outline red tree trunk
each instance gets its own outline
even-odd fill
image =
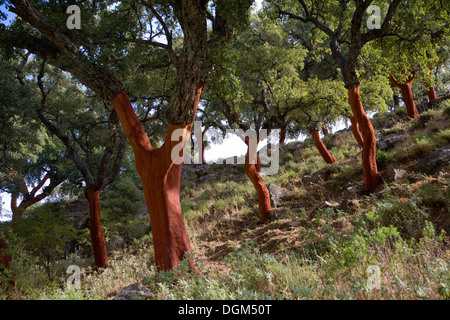
[[[335,158],[329,151],[323,143],[320,137],[319,131],[317,130],[313,130],[309,133],[311,133],[313,141],[316,147],[326,163],[329,164],[336,162]]]
[[[171,137],[175,130],[182,129],[185,135],[179,138],[187,143],[192,127],[192,123],[186,126],[169,124],[164,144],[158,150],[153,148],[131,105],[126,93],[123,91],[110,101],[115,109],[121,122],[123,129],[133,148],[138,173],[142,181],[145,198],[151,221],[156,266],[158,271],[173,269],[190,253],[191,249],[183,219],[180,200],[181,164],[175,164],[172,158],[172,149],[179,144],[181,140],[172,141]],[[194,117],[203,89],[203,84],[200,82],[194,103]],[[190,266],[195,271],[194,261],[190,260]],[[179,155],[182,160],[183,149],[181,149]]]
[[[322,128],[322,132],[324,137],[328,135],[329,133],[329,132],[326,126],[324,125]]]
[[[359,125],[355,116],[354,116],[350,118],[352,127],[352,131],[355,138],[360,148],[364,147],[363,146],[363,138],[360,131]]]
[[[371,191],[378,185],[380,177],[378,172],[376,160],[376,139],[374,129],[370,120],[364,110],[359,91],[359,86],[348,89],[349,102],[353,113],[358,123],[362,133],[363,142],[362,159],[362,163],[365,181],[365,191]]]
[[[428,88],[427,92],[429,99],[430,102],[437,99],[437,95],[434,86],[431,84]],[[430,74],[433,75],[433,68],[430,68]]]
[[[428,93],[429,100],[430,102],[437,99],[437,95],[433,85],[428,89],[427,93]]]
[[[391,83],[392,84],[400,89],[402,93],[402,97],[406,107],[408,115],[411,118],[415,118],[418,114],[418,113],[414,100],[411,85],[414,78],[414,76],[409,77],[405,83],[399,83],[391,73],[389,79]]]
[[[248,147],[245,160],[245,170],[246,174],[249,178],[253,184],[257,192],[258,197],[260,220],[264,223],[267,219],[271,210],[270,194],[263,180],[259,174],[255,162],[257,162],[258,157],[255,153],[250,160],[250,147],[247,139],[246,143]]]
[[[100,190],[94,190],[90,188],[86,188],[86,196],[89,204],[89,208],[90,220],[88,228],[90,232],[90,235],[93,249],[95,264],[97,268],[103,268],[107,267],[107,263],[108,259],[105,239],[103,231],[101,227],[101,217],[100,194]]]

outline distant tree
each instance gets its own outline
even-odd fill
[[[36,82],[42,97],[36,105],[37,118],[42,122],[49,132],[57,137],[65,147],[65,153],[79,172],[79,176],[71,183],[77,183],[84,186],[84,193],[89,203],[90,222],[88,227],[90,232],[96,268],[103,268],[107,266],[107,255],[105,238],[101,225],[100,191],[116,180],[120,172],[122,160],[125,154],[126,140],[125,136],[120,132],[118,119],[115,110],[110,110],[99,100],[95,98],[88,98],[85,93],[77,89],[77,85],[58,73],[51,76],[51,70],[45,71],[45,62],[41,62]]]
[[[336,67],[340,69],[343,81],[348,92],[349,104],[361,131],[363,142],[362,162],[365,181],[365,189],[370,192],[377,186],[380,180],[376,162],[376,141],[375,134],[372,124],[363,107],[360,94],[360,82],[358,74],[358,63],[364,46],[374,40],[386,35],[391,28],[395,14],[401,1],[393,0],[387,7],[386,14],[378,29],[365,29],[366,11],[373,1],[356,1],[352,3],[341,1],[342,2],[320,1],[306,2],[302,0],[295,1],[277,0],[269,0],[281,17],[295,20],[304,24],[309,24],[321,31],[325,43],[327,43]]]

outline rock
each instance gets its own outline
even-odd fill
[[[200,177],[208,175],[209,172],[208,168],[209,169],[207,164],[203,164],[205,165],[199,165],[195,167],[194,172],[198,177]]]
[[[89,222],[89,205],[87,201],[83,202],[75,202],[69,206],[67,210],[67,214],[69,217],[73,222],[74,227],[78,230],[80,230],[87,227]]]
[[[414,170],[423,173],[428,174],[432,174],[438,172],[442,168],[449,163],[450,159],[450,145],[445,146],[447,147],[440,148],[426,155],[417,161],[414,167]]]
[[[389,181],[396,181],[400,180],[404,178],[406,173],[406,170],[401,169],[389,168],[386,171],[385,176],[384,178]]]
[[[112,239],[106,242],[106,246],[107,252],[111,252],[117,250],[123,246],[125,242],[125,240],[120,236],[117,237]]]
[[[383,150],[383,151],[387,150],[391,148],[397,143],[405,140],[409,138],[410,134],[391,134],[381,139],[376,142],[377,148],[379,150]]]
[[[422,113],[427,110],[429,109],[429,99],[427,98],[425,98],[421,103],[416,106],[416,108],[418,112],[418,113]]]
[[[347,191],[360,195],[358,194],[364,194],[365,192],[365,185],[364,181],[357,183],[349,187],[347,187]]]
[[[377,150],[381,150],[384,151],[389,149],[389,144],[387,142],[380,140],[379,139],[376,143]]]
[[[268,189],[270,194],[271,200],[274,207],[275,208],[279,207],[282,203],[282,199],[287,196],[287,194],[285,190],[278,186],[274,184],[270,184]]]
[[[409,138],[409,134],[391,134],[384,138],[384,141],[388,143],[391,147],[392,146],[397,143],[401,141],[403,141]]]
[[[272,209],[269,213],[269,218],[274,219],[284,219],[288,218],[285,208],[280,208],[276,209]]]
[[[303,147],[304,146],[303,143],[296,142],[294,143],[290,143],[286,145],[283,146],[283,151],[292,152],[296,151],[297,150],[301,150]]]
[[[113,300],[146,300],[152,298],[153,294],[150,289],[149,289],[143,285],[138,283],[134,283],[134,284],[129,285],[121,290],[115,297]]]

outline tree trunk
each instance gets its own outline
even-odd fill
[[[88,227],[90,234],[93,249],[95,264],[97,268],[103,268],[107,267],[107,263],[108,259],[105,239],[103,231],[101,227],[101,217],[100,194],[100,190],[94,190],[88,187],[85,192],[89,205],[89,209],[90,221]]]
[[[181,164],[174,164],[171,158],[171,143],[167,140],[175,129],[183,128],[184,127],[173,125],[169,125],[168,132],[165,144],[160,148],[153,151],[145,163],[141,161],[137,162],[136,166],[141,176],[146,201],[150,216],[153,236],[154,249],[156,265],[158,270],[169,270],[175,267],[192,251],[189,242],[183,219],[180,200]],[[190,261],[191,268],[195,269],[192,261]]]
[[[259,205],[260,220],[264,223],[267,219],[271,210],[270,194],[263,180],[259,174],[257,168],[257,164],[254,163],[258,161],[257,154],[254,154],[250,160],[250,148],[248,140],[245,141],[248,147],[245,159],[245,170],[246,174],[249,178],[253,184],[257,192]]]
[[[400,99],[398,95],[396,94],[394,94],[393,97],[394,104],[394,108],[399,107],[400,105]]]
[[[205,143],[203,139],[204,139],[204,136],[207,130],[206,127],[205,129],[202,133],[201,140],[201,164],[206,164],[205,157]]]
[[[326,137],[329,133],[329,132],[326,126],[324,124],[322,127],[322,132],[324,137]]]
[[[313,141],[316,147],[324,160],[327,164],[330,164],[336,162],[336,161],[335,157],[331,154],[323,143],[320,137],[319,131],[317,130],[313,130],[309,133],[311,133]]]
[[[434,86],[431,86],[428,90],[427,92],[429,99],[430,102],[436,100],[437,98],[437,96]]]
[[[353,113],[358,123],[362,133],[363,142],[362,159],[362,163],[365,180],[365,191],[371,191],[378,185],[380,178],[377,167],[376,158],[376,139],[374,129],[370,120],[364,110],[360,96],[359,90],[359,86],[348,88],[348,93],[350,105]]]
[[[354,116],[350,118],[350,119],[352,127],[352,131],[355,138],[360,148],[363,148],[363,138],[361,134],[359,125],[355,116]]]
[[[285,127],[283,127],[282,129],[281,127],[280,138],[280,145],[284,145],[286,137],[286,135],[287,131]]]
[[[126,93],[123,91],[110,101],[115,109],[121,122],[124,131],[132,146],[135,157],[136,168],[141,179],[152,228],[155,262],[158,271],[172,269],[191,253],[191,249],[183,219],[180,200],[181,167],[183,163],[175,164],[172,155],[174,147],[179,145],[182,140],[184,145],[188,142],[193,123],[185,125],[169,124],[164,144],[158,150],[153,148],[131,105]],[[195,97],[193,115],[195,115],[203,88],[203,83],[200,83]],[[183,136],[172,142],[172,134],[179,129],[183,130]],[[192,259],[189,262],[192,270],[197,271],[194,263]],[[179,154],[181,160],[185,148],[181,148]]]
[[[414,78],[414,76],[409,77],[405,83],[399,83],[391,73],[389,79],[391,83],[392,84],[400,89],[402,93],[402,97],[406,107],[408,115],[409,116],[407,117],[414,118],[418,115],[418,113],[413,96],[412,88],[411,87],[412,81]]]
[[[258,153],[256,156],[256,162],[255,167],[257,172],[260,173],[261,171],[261,164],[260,159]]]

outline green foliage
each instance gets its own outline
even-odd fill
[[[49,279],[52,280],[55,278],[55,264],[57,260],[65,257],[67,249],[79,240],[79,235],[72,223],[65,213],[63,203],[53,203],[47,204],[28,210],[20,222],[18,229],[18,235],[23,242],[25,249],[31,252],[39,261],[39,265],[43,267]]]
[[[104,191],[101,196],[101,202],[102,212],[105,229],[107,228],[106,237],[110,239],[118,236],[122,237],[127,245],[130,245],[133,238],[140,236],[144,234],[136,234],[136,230],[143,222],[135,218],[143,209],[145,204],[143,194],[141,190],[139,190],[136,184],[128,174],[121,174],[119,178]],[[144,218],[149,218],[146,214]],[[143,230],[140,232],[144,232],[148,230]]]

